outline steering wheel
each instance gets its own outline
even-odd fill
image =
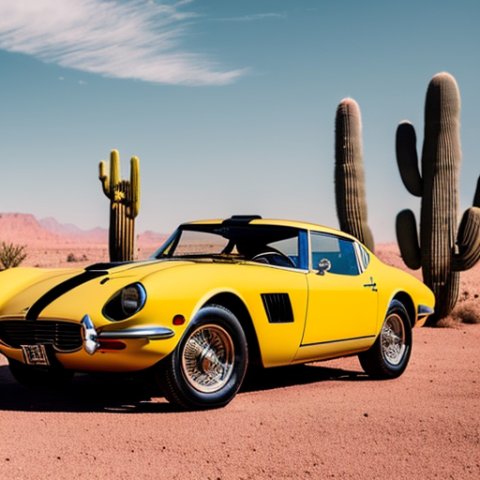
[[[290,257],[280,252],[276,251],[269,251],[267,252],[263,252],[254,256],[251,260],[256,262],[269,264],[272,265],[291,268],[296,268],[296,266]]]

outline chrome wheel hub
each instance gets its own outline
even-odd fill
[[[199,327],[191,333],[186,342],[182,352],[182,369],[184,377],[191,386],[200,392],[205,393],[212,393],[217,391],[224,387],[231,377],[234,365],[234,346],[233,341],[229,333],[220,326],[212,324],[208,324]]]
[[[406,336],[403,321],[397,314],[391,314],[386,319],[382,328],[381,335],[381,349],[384,359],[390,364],[395,366],[400,364],[404,356],[406,349]]]

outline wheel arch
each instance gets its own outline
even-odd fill
[[[219,305],[224,307],[231,311],[237,318],[244,329],[248,344],[249,350],[249,363],[252,365],[262,365],[260,349],[255,329],[252,318],[244,302],[236,295],[230,292],[222,292],[215,295],[208,300],[203,305],[203,307],[214,305]]]
[[[392,298],[392,300],[397,300],[402,303],[407,311],[409,318],[410,323],[412,328],[413,328],[416,322],[416,310],[415,305],[410,295],[403,291],[398,291]]]

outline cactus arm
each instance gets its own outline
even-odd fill
[[[99,180],[101,181],[104,194],[109,198],[110,198],[111,193],[110,184],[110,180],[108,175],[106,172],[106,162],[102,161],[99,164]]]
[[[113,190],[117,186],[120,181],[120,163],[119,152],[116,150],[112,150],[110,157],[110,180],[111,178],[110,185],[110,189]]]
[[[414,213],[410,210],[406,209],[401,211],[397,216],[396,221],[396,230],[397,240],[400,250],[402,258],[407,267],[414,270],[420,269],[421,263],[421,250],[419,245],[417,227]]]
[[[416,135],[414,127],[410,122],[404,121],[399,124],[396,134],[396,154],[399,171],[403,182],[408,191],[414,196],[421,197],[423,190],[423,183],[419,169],[419,165],[416,144]]]
[[[140,182],[139,161],[138,157],[135,156],[131,158],[130,186],[131,190],[131,202],[130,217],[135,218],[138,214],[140,206]]]
[[[480,207],[471,207],[465,211],[461,221],[457,237],[458,252],[453,257],[452,269],[455,271],[462,271],[470,269],[480,260]]]

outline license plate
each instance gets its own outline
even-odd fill
[[[46,345],[21,345],[25,361],[29,365],[36,365],[49,366],[50,364],[45,346]]]

